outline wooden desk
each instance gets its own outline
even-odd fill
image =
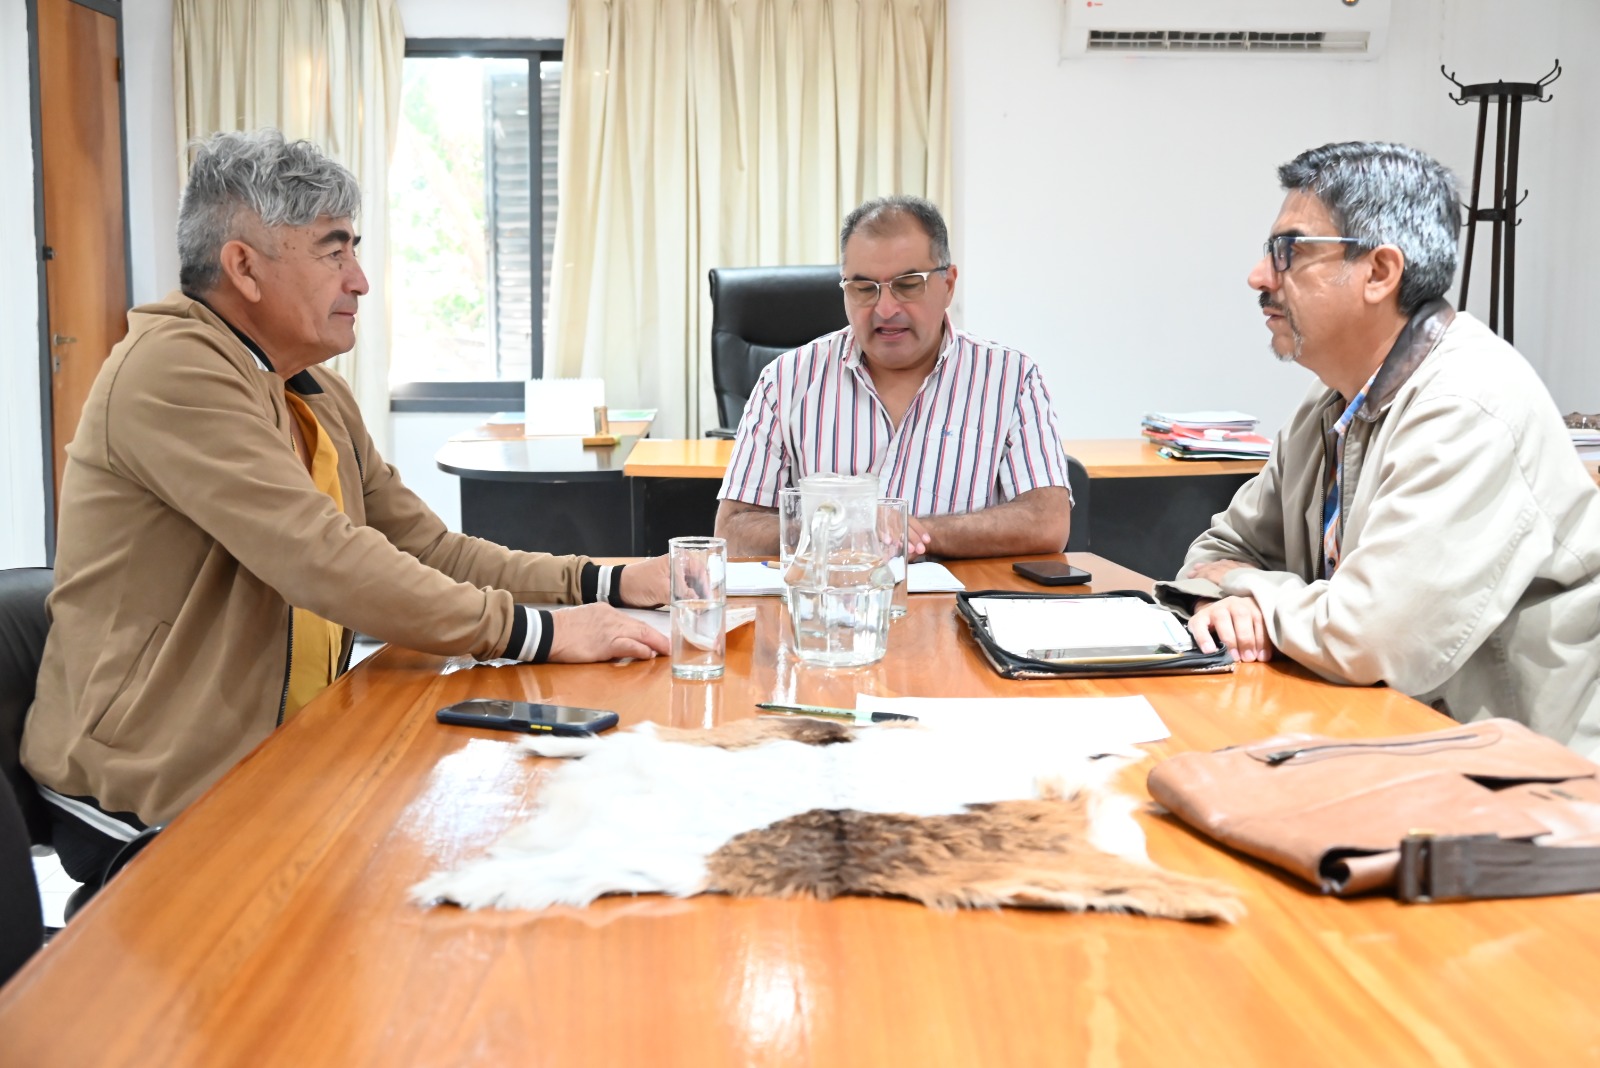
[[[1091,478],[1089,548],[1142,573],[1170,577],[1176,573],[1189,544],[1209,526],[1212,516],[1225,508],[1239,487],[1263,466],[1263,461],[1176,461],[1160,456],[1155,445],[1140,438],[1063,440],[1065,451],[1082,462]],[[719,482],[732,458],[733,442],[726,440],[641,440],[627,459],[623,473],[640,481],[649,497],[644,513],[669,512],[671,533],[712,533]],[[640,538],[641,551],[659,551],[664,544],[659,532]]]
[[[615,707],[625,720],[697,725],[747,716],[758,698],[843,702],[854,690],[927,696],[1146,694],[1174,732],[1157,755],[1299,729],[1358,737],[1433,728],[1442,718],[1393,690],[1334,688],[1275,662],[1204,678],[1006,683],[984,666],[943,595],[915,596],[882,664],[853,672],[802,669],[787,652],[774,599],[729,642],[729,678],[710,684],[671,681],[668,664],[521,667],[440,674],[442,658],[388,648],[334,685],[176,821],[0,993],[0,1064],[188,1067],[246,1065],[961,1065],[1511,1065],[1592,1063],[1600,1046],[1592,977],[1600,972],[1600,896],[1428,906],[1323,899],[1156,816],[1141,817],[1157,863],[1236,884],[1251,912],[1238,926],[1206,926],[1122,916],[1015,911],[942,914],[896,900],[607,899],[586,910],[478,914],[410,905],[406,889],[425,875],[475,856],[528,812],[542,768],[514,756],[510,739],[435,724],[433,709],[471,695],[511,697]],[[1005,561],[954,564],[971,588],[1013,584]],[[1140,579],[1090,558],[1100,589]]]
[[[546,440],[564,438],[572,435],[529,434],[525,423],[485,423],[452,436],[449,440],[453,442],[465,441]],[[653,420],[614,420],[610,422],[611,433],[624,437],[642,437],[648,434]]]
[[[636,543],[637,519],[633,483],[624,477],[624,464],[639,439],[625,436],[613,446],[584,447],[579,437],[470,437],[450,439],[436,454],[437,467],[460,478],[461,522],[463,532],[521,550],[590,555],[630,555],[643,551]]]
[[[1160,456],[1155,445],[1141,438],[1063,440],[1064,450],[1084,463],[1091,479],[1204,476],[1253,474],[1264,465],[1261,460],[1217,461],[1176,461]],[[721,479],[733,455],[733,441],[721,439],[673,440],[642,440],[625,463],[624,473],[632,477],[653,477]]]
[[[1161,478],[1224,475],[1253,475],[1263,467],[1265,461],[1260,459],[1220,460],[1173,460],[1161,455],[1156,445],[1141,438],[1079,439],[1062,441],[1065,451],[1083,463],[1092,479]]]

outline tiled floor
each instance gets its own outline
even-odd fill
[[[40,892],[43,909],[44,924],[48,927],[64,927],[64,910],[67,899],[79,884],[72,880],[62,869],[56,855],[53,851],[44,856],[35,855],[33,861]]]

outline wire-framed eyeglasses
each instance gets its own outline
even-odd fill
[[[854,306],[865,307],[877,304],[883,287],[888,287],[895,300],[904,303],[920,301],[925,295],[930,275],[947,271],[950,265],[946,264],[928,271],[906,273],[884,282],[859,279],[843,279],[839,284],[847,301]]]
[[[1275,271],[1279,273],[1287,272],[1291,268],[1293,248],[1296,243],[1315,244],[1343,244],[1354,245],[1369,249],[1375,247],[1371,242],[1359,238],[1326,236],[1307,236],[1292,234],[1284,234],[1271,237],[1264,244],[1264,253],[1271,261]]]

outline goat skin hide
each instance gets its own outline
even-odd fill
[[[533,816],[491,848],[489,856],[425,880],[412,890],[417,902],[514,909],[587,904],[607,893],[662,893],[685,897],[701,893],[829,899],[843,894],[898,895],[935,908],[1016,906],[1126,912],[1179,919],[1235,921],[1245,912],[1234,890],[1221,884],[1165,871],[1147,861],[1133,800],[1106,788],[1111,775],[1141,754],[1084,752],[1022,739],[905,727],[860,728],[812,720],[755,719],[702,730],[679,730],[646,725],[607,737],[525,739],[531,755],[569,758],[543,782]]]

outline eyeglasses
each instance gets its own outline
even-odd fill
[[[1315,244],[1348,244],[1370,249],[1376,246],[1366,240],[1351,237],[1307,236],[1285,234],[1271,237],[1264,244],[1264,255],[1271,259],[1275,272],[1282,273],[1286,272],[1291,268],[1293,246],[1298,243]]]
[[[906,273],[884,282],[856,279],[843,279],[839,284],[848,303],[860,307],[873,306],[880,300],[882,287],[888,287],[895,300],[903,303],[920,301],[925,295],[928,281],[931,275],[947,271],[950,265],[944,265],[929,271]]]

